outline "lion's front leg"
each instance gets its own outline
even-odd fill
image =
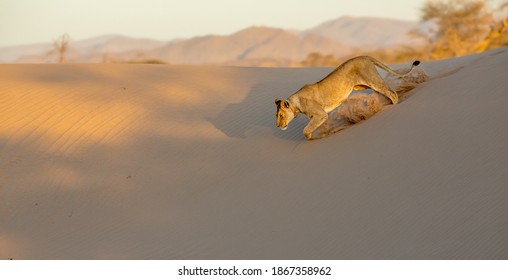
[[[308,140],[312,140],[312,133],[328,119],[328,115],[323,111],[322,114],[318,114],[311,116],[310,121],[304,129],[304,135]]]

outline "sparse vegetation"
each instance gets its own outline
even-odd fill
[[[125,64],[168,64],[168,62],[162,60],[151,58],[145,58],[144,54],[140,53],[138,54],[136,58],[123,60],[125,59],[116,59],[112,57],[108,54],[107,53],[103,55],[102,63],[106,63]]]
[[[155,59],[145,59],[143,60],[134,60],[124,61],[121,63],[136,64],[167,64],[167,63],[161,60]]]
[[[301,62],[301,66],[337,66],[348,58],[359,55],[367,55],[375,57],[388,63],[406,63],[417,57],[422,60],[436,60],[476,53],[508,45],[508,20],[506,11],[508,7],[508,1],[506,1],[496,9],[490,8],[484,0],[429,0],[421,9],[421,22],[431,22],[433,27],[428,30],[414,30],[410,33],[416,38],[424,39],[424,44],[416,46],[401,46],[394,48],[366,51],[358,50],[345,57],[336,57],[330,54],[311,53]]]
[[[71,40],[69,34],[65,33],[53,41],[53,48],[47,55],[48,57],[52,56],[56,54],[58,58],[58,63],[64,63],[66,60],[66,53],[68,52]]]
[[[313,52],[308,55],[306,59],[301,62],[301,65],[309,67],[310,66],[336,66],[344,62],[330,54],[322,54],[318,52]]]
[[[496,39],[504,35],[507,25],[507,19],[504,18],[499,21],[494,20],[494,10],[490,9],[484,0],[450,0],[446,1],[429,1],[423,6],[421,20],[433,22],[436,26],[425,33],[419,32],[415,32],[416,36],[424,38],[428,43],[430,51],[428,59],[433,60],[461,56],[473,53],[482,52],[491,48],[491,46]]]

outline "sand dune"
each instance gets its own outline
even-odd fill
[[[274,98],[285,98],[305,84],[320,80],[330,69],[275,69],[219,67],[138,65],[0,65],[0,259],[418,259],[507,259],[508,252],[508,146],[506,77],[508,73],[508,49],[504,48],[469,57],[422,64],[431,79],[418,87],[399,105],[387,107],[369,119],[321,140],[306,142],[301,131],[308,121],[301,115],[283,133],[274,124]]]

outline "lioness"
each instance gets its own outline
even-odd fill
[[[312,139],[312,132],[327,120],[329,112],[338,107],[348,96],[353,89],[358,90],[369,88],[388,97],[394,105],[398,103],[398,97],[396,93],[387,86],[375,68],[377,66],[393,75],[401,77],[409,75],[412,71],[420,62],[414,61],[411,68],[407,73],[399,74],[377,60],[368,56],[360,56],[351,59],[343,63],[327,76],[315,84],[308,84],[304,86],[286,100],[275,99],[275,103],[277,108],[276,117],[276,125],[284,131],[287,127],[289,122],[297,116],[297,113],[302,113],[311,119],[308,124],[304,129],[304,135],[308,140]]]

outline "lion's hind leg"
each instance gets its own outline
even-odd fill
[[[365,84],[373,90],[385,96],[390,99],[393,104],[397,104],[398,102],[398,96],[384,81],[375,69],[374,69],[367,77],[363,76],[362,78],[365,80]]]
[[[399,100],[397,93],[390,89],[387,85],[384,84],[380,86],[375,88],[373,87],[371,88],[375,91],[382,94],[388,98],[390,99],[393,104],[398,104]]]

